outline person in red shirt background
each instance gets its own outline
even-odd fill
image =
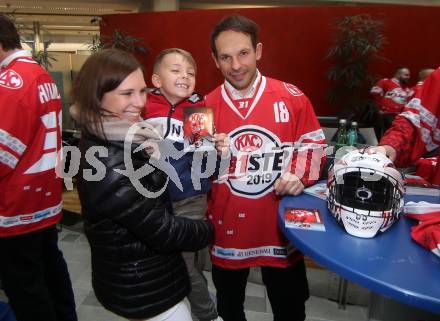
[[[379,152],[383,153],[393,161],[397,167],[403,167],[415,164],[420,164],[420,157],[429,152],[435,152],[437,149],[437,161],[429,160],[431,164],[431,170],[425,170],[423,174],[424,178],[433,184],[440,185],[440,167],[439,156],[440,134],[440,69],[437,69],[426,79],[420,89],[416,93],[415,97],[406,105],[404,111],[396,117],[391,127],[380,141],[379,146],[371,148],[369,152]],[[411,236],[416,242],[430,250],[433,253],[440,256],[440,221],[439,212],[434,210],[431,214],[425,214],[433,209],[425,204],[420,206],[419,213],[413,213],[412,210],[406,209],[407,214],[409,213],[412,218],[419,220],[419,224],[412,227],[411,232]]]
[[[410,72],[408,68],[404,67],[398,67],[392,79],[386,78],[380,80],[371,88],[370,93],[378,106],[383,117],[383,130],[387,130],[390,126],[396,115],[400,113],[403,109],[408,100],[411,95],[411,90],[408,85],[410,78]]]
[[[440,142],[440,69],[436,69],[425,81],[421,89],[411,101],[406,106],[403,112],[396,117],[391,127],[385,134],[380,141],[379,146],[370,149],[373,152],[381,152],[394,161],[397,167],[404,167],[413,164],[426,153],[434,151],[439,148]],[[436,162],[436,169],[432,171],[432,176],[428,178],[430,182],[435,184],[440,185],[440,162]]]
[[[73,291],[66,263],[58,246],[58,233],[55,224],[61,219],[62,205],[62,182],[55,172],[57,154],[61,146],[61,101],[59,92],[50,75],[35,62],[28,51],[22,49],[18,32],[10,19],[0,13],[0,192],[0,252],[2,256],[0,266],[0,275],[3,281],[4,289],[18,321],[36,320],[53,321],[77,321]]]

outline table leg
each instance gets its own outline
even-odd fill
[[[339,276],[338,298],[338,308],[344,310],[345,310],[346,306],[347,295],[347,291],[348,281],[345,279]]]

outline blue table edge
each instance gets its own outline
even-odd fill
[[[339,275],[374,292],[385,296],[395,300],[424,310],[428,310],[435,313],[440,313],[440,298],[434,299],[432,297],[422,296],[395,286],[384,286],[380,292],[373,289],[376,284],[383,283],[371,278],[367,275],[358,272],[346,267],[341,266],[339,263],[309,250],[308,244],[296,239],[294,244],[290,239],[288,240],[297,248],[303,252],[307,252],[306,255],[321,265]],[[284,212],[284,205],[287,201],[286,196],[280,201],[279,212],[279,225],[283,233],[287,237],[286,229],[283,218]],[[311,233],[322,233],[318,231],[307,231]],[[301,196],[314,197],[303,193]],[[427,251],[426,249],[420,248],[421,251]],[[361,274],[363,278],[358,278]],[[415,247],[420,245],[414,244]],[[402,293],[406,294],[402,297]],[[342,268],[342,272],[339,270]],[[321,200],[323,202],[327,201]]]

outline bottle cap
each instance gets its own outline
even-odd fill
[[[340,119],[339,122],[341,124],[345,124],[347,122],[346,119]]]
[[[351,124],[352,126],[356,126],[359,124],[355,121],[352,121]]]

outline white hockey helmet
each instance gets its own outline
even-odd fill
[[[404,180],[402,175],[394,166],[393,162],[381,153],[370,154],[360,150],[353,150],[335,162],[328,175],[328,207],[331,213],[349,234],[359,237],[366,238],[374,237],[379,232],[384,232],[397,220],[403,208]]]

